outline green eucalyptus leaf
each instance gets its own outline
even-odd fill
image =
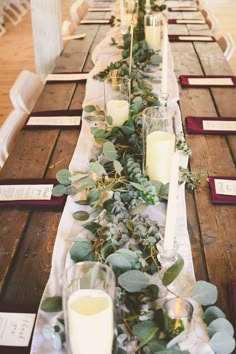
[[[160,191],[159,189],[159,194],[160,198],[167,200],[168,200],[169,188],[169,183],[166,184],[161,186]]]
[[[130,126],[122,125],[124,126],[120,127],[120,129],[125,135],[129,136],[133,134],[134,132],[134,127]]]
[[[88,241],[84,240],[78,240],[78,241],[74,243],[70,250],[70,255],[72,260],[76,262],[80,262],[86,260],[88,260],[88,258],[87,258],[89,254],[92,250],[92,246]]]
[[[40,309],[46,312],[58,312],[62,310],[62,297],[58,296],[55,296],[47,298],[42,302]]]
[[[96,107],[93,105],[88,105],[84,107],[84,111],[88,113],[90,113],[96,111]]]
[[[178,258],[176,262],[169,268],[165,271],[162,281],[165,286],[167,286],[173,282],[177,277],[183,268],[184,264],[184,262],[183,258],[179,255],[178,254]]]
[[[136,253],[130,250],[126,249],[120,249],[118,250],[114,253],[120,255],[124,258],[130,263],[131,267],[132,268],[136,266],[138,262],[138,257]]]
[[[114,124],[113,123],[113,119],[112,116],[106,116],[106,122],[110,125]]]
[[[102,145],[108,141],[107,139],[103,138],[95,138],[95,142],[100,145]]]
[[[88,217],[90,216],[87,212],[83,211],[78,211],[74,213],[73,214],[73,218],[78,221],[84,221],[90,218]]]
[[[122,172],[123,168],[121,164],[118,160],[114,160],[113,163],[114,168],[117,174],[120,175],[121,175],[121,170]]]
[[[139,344],[138,348],[140,348],[147,344],[158,332],[159,331],[158,327],[154,327],[156,328],[152,328],[147,334],[141,341]]]
[[[204,322],[208,325],[214,320],[218,318],[224,318],[226,317],[224,313],[221,309],[216,306],[211,306],[207,308],[204,313]]]
[[[56,177],[59,183],[65,185],[69,185],[70,183],[70,179],[71,175],[70,171],[66,169],[63,169],[61,170],[56,173]]]
[[[156,323],[150,320],[148,320],[146,321],[140,322],[136,324],[132,327],[132,331],[134,334],[136,336],[141,339],[143,339],[153,328],[157,328]]]
[[[93,116],[85,116],[84,118],[88,121],[92,122],[97,121],[103,121],[104,119],[105,118],[101,116],[97,116],[95,115]]]
[[[93,221],[89,221],[91,222],[88,222],[84,224],[83,225],[83,229],[84,227],[87,231],[88,230],[94,234],[100,229],[101,225],[98,223]]]
[[[95,132],[94,133],[94,138],[105,138],[106,136],[106,131],[103,129],[97,128]]]
[[[111,161],[112,161],[116,160],[117,156],[116,150],[114,144],[110,142],[106,142],[103,146],[103,153],[106,158]]]
[[[156,66],[161,64],[162,60],[162,59],[159,55],[155,54],[153,54],[150,59],[151,63],[151,64]]]
[[[143,100],[141,96],[137,96],[132,100],[132,104],[136,107],[135,108],[137,111],[138,113],[142,108],[143,104]]]
[[[144,187],[140,184],[134,182],[130,182],[131,185],[137,189],[145,193],[146,193],[146,191],[145,187]]]
[[[90,175],[86,172],[82,173],[84,172],[78,172],[80,173],[76,173],[76,174],[71,176],[69,179],[71,182],[74,182],[82,179],[89,176]]]
[[[205,281],[198,281],[193,285],[192,295],[196,301],[198,301],[201,305],[206,306],[211,305],[215,303],[217,299],[217,296],[218,292],[216,286],[212,284]]]
[[[149,280],[147,276],[142,272],[137,270],[131,270],[129,271],[128,271],[119,276],[118,281],[119,285],[121,285],[126,291],[131,292],[138,292],[146,288],[149,284]]]
[[[76,195],[77,193],[78,192],[76,187],[72,185],[70,185],[66,187],[65,192],[66,195]]]
[[[208,333],[211,338],[215,333],[220,332],[224,332],[232,336],[234,335],[234,329],[232,325],[227,319],[223,318],[218,318],[214,320],[213,320],[208,327]]]
[[[64,185],[60,184],[58,186],[57,184],[54,188],[53,186],[52,195],[56,197],[60,197],[64,195],[66,192],[66,187]]]
[[[162,182],[154,180],[153,182],[152,180],[152,184],[155,188],[157,194],[158,196],[161,189],[162,185],[163,186]]]
[[[89,202],[86,200],[79,200],[75,202],[76,204],[83,205],[89,205]]]
[[[99,199],[100,193],[97,189],[93,189],[91,190],[90,190],[87,196],[87,200],[91,203],[97,201]]]
[[[92,171],[98,175],[103,176],[101,175],[106,175],[106,172],[103,166],[98,162],[90,162],[89,165]]]
[[[112,199],[108,199],[103,203],[103,207],[108,211],[111,211],[114,203],[114,200]]]
[[[235,341],[233,337],[223,332],[219,332],[215,334],[214,334],[212,338],[210,339],[209,344],[215,353],[220,354],[229,354],[233,352],[235,348]]]
[[[107,257],[105,262],[108,264],[111,264],[114,272],[119,272],[119,274],[122,273],[126,272],[131,269],[131,265],[129,261],[124,257],[118,254],[114,253],[112,254],[111,254]]]
[[[113,246],[111,242],[108,242],[101,250],[101,254],[104,260],[111,254],[115,251],[114,250]]]
[[[147,208],[148,204],[143,204],[139,205],[131,209],[130,210],[130,214],[132,215],[136,215],[141,213]]]

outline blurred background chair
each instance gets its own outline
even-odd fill
[[[70,8],[70,14],[71,18],[74,23],[74,24],[79,25],[79,24],[86,14],[88,10],[89,5],[88,4],[86,0],[78,0],[74,2]]]
[[[73,34],[76,28],[76,25],[74,24],[75,23],[68,20],[64,20],[66,21],[63,21],[62,26],[62,35],[63,37],[68,36]]]
[[[10,153],[14,146],[16,137],[25,123],[27,118],[27,114],[24,112],[17,110],[13,110],[8,116],[4,122],[0,129],[0,169],[3,166]]]
[[[22,111],[29,114],[31,112],[43,89],[43,84],[39,78],[36,74],[27,70],[21,71],[13,85],[10,90],[10,97],[12,104],[14,108]]]
[[[215,36],[218,31],[219,31],[219,23],[217,18],[213,14],[209,13],[205,20],[206,20],[206,22],[211,30],[213,35]]]
[[[236,44],[235,41],[230,33],[225,33],[227,34],[222,35],[217,41],[224,54],[225,58],[229,61],[234,53],[236,48]]]

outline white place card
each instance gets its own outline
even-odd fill
[[[26,125],[29,126],[73,126],[80,125],[81,117],[82,116],[61,116],[57,117],[53,116],[33,116],[31,117],[30,117]]]
[[[85,20],[83,20],[79,23],[82,24],[106,24],[111,23],[111,19],[90,19],[92,20],[87,19]]]
[[[0,315],[0,346],[9,346],[28,347],[30,339],[36,315],[34,314],[13,313],[1,312]]]
[[[224,121],[220,120],[203,120],[202,122],[203,126],[203,130],[220,131],[236,131],[236,121],[232,121],[226,120]]]
[[[53,184],[45,184],[27,185],[22,184],[18,185],[0,185],[0,201],[6,201],[27,200],[50,200],[52,195]]]
[[[225,85],[234,86],[234,84],[231,78],[188,78],[188,81],[190,85],[207,85],[205,86],[214,85]]]
[[[216,194],[227,195],[232,196],[236,196],[236,180],[214,179]]]
[[[174,11],[196,11],[199,9],[196,7],[187,7],[182,6],[178,7],[172,7],[171,10]]]
[[[63,39],[64,40],[71,40],[80,39],[84,38],[87,34],[85,33],[81,33],[83,34],[77,34],[68,36],[64,36]]]
[[[88,8],[88,12],[108,12],[112,11],[112,8],[106,7],[91,7],[93,8]]]
[[[193,20],[187,19],[178,19],[177,18],[176,23],[181,24],[206,24],[205,20],[197,19],[191,19]]]
[[[65,74],[48,74],[46,81],[75,81],[86,80],[88,76],[88,73],[67,73]]]
[[[210,37],[206,36],[191,36],[187,35],[189,36],[185,35],[187,36],[179,36],[179,40],[192,41],[213,41],[213,38],[209,36]]]

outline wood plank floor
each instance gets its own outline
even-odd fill
[[[12,107],[9,96],[9,91],[17,76],[21,70],[26,69],[34,72],[34,57],[32,35],[30,10],[22,19],[22,21],[16,26],[14,26],[10,23],[6,23],[6,27],[7,31],[4,35],[0,37],[0,127],[12,109]],[[205,0],[206,5],[211,9],[218,19],[220,23],[220,30],[217,36],[222,33],[229,32],[233,35],[234,39],[236,39],[236,27],[235,23],[236,5],[236,0]],[[64,18],[68,17],[68,6],[70,6],[71,2],[67,0],[62,0],[62,17]],[[231,60],[230,63],[235,74],[236,74],[236,53]]]

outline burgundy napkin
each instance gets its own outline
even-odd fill
[[[56,197],[52,196],[50,200],[27,200],[5,201],[0,201],[0,207],[5,206],[3,207],[14,206],[36,207],[50,207],[60,209],[58,208],[63,208],[66,200],[66,196],[58,197]],[[53,184],[54,186],[58,184],[57,180],[55,179],[43,179],[37,178],[33,179],[29,178],[30,179],[0,179],[0,185],[21,185],[48,184]]]
[[[227,76],[221,75],[213,76],[215,75],[209,76],[204,76],[184,75],[180,75],[179,79],[180,81],[181,86],[186,87],[201,87],[199,88],[208,87],[232,87],[236,86],[236,76]],[[232,84],[233,85],[228,84],[216,83],[210,84],[206,81],[209,79],[227,79],[231,80]],[[190,84],[188,80],[192,78],[193,79],[200,79],[203,81],[199,84]]]
[[[178,7],[174,7],[168,8],[168,11],[175,12],[185,11],[188,12],[195,12],[200,10],[196,7],[186,6],[180,6]]]
[[[188,133],[199,134],[215,134],[219,135],[236,134],[236,130],[232,131],[233,130],[207,130],[203,129],[203,121],[209,121],[213,120],[221,122],[228,121],[232,121],[236,122],[236,118],[232,117],[198,117],[188,116],[187,118],[186,116],[186,121],[187,129]]]
[[[168,19],[168,24],[198,24],[203,25],[201,24],[206,24],[205,20],[203,19],[198,21],[197,19]]]
[[[232,316],[235,321],[236,319],[236,280],[232,280],[230,284],[230,290],[231,302],[233,314],[233,316]]]
[[[236,196],[225,195],[221,194],[216,194],[215,185],[215,179],[234,180],[236,180],[236,177],[220,176],[209,176],[208,178],[209,182],[211,195],[213,204],[236,204]]]
[[[86,19],[81,21],[80,24],[80,25],[83,24],[81,25],[94,24],[109,24],[113,23],[113,19],[111,18],[109,19]]]
[[[53,124],[47,125],[27,125],[28,121],[30,118],[31,117],[52,117],[52,120],[54,116],[55,117],[72,116],[70,117],[77,116],[82,116],[82,110],[51,110],[53,111],[48,111],[34,112],[30,114],[23,128],[24,129],[35,129],[56,128],[60,129],[77,127],[78,129],[78,125],[68,125],[70,126],[64,125],[51,125]]]
[[[214,42],[217,40],[212,36],[188,35],[168,35],[169,41],[172,42],[190,42],[194,41],[209,42]]]

